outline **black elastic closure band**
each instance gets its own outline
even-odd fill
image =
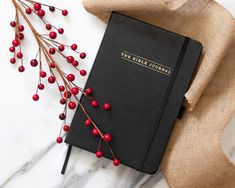
[[[149,137],[146,148],[146,152],[144,152],[142,160],[140,161],[139,168],[142,169],[143,169],[145,161],[146,161],[147,157],[152,146],[152,143],[154,136],[156,133],[158,129],[158,127],[164,112],[173,87],[177,76],[181,66],[186,51],[190,40],[190,38],[186,37],[184,40],[183,44],[180,51],[176,64],[171,78],[165,95],[162,103],[160,107],[156,121],[156,127],[153,127],[153,131],[152,129],[151,134]]]
[[[64,176],[67,167],[70,156],[72,149],[72,145],[69,145],[68,148],[66,156],[62,169],[61,174],[63,174]]]
[[[183,116],[185,111],[186,111],[186,107],[184,106],[182,106],[180,110],[178,115],[178,119],[182,119]]]

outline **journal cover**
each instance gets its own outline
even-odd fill
[[[194,40],[126,16],[118,13],[114,12],[111,17],[89,78],[85,87],[91,87],[95,91],[93,97],[97,98],[101,104],[108,101],[112,104],[112,110],[106,114],[102,108],[95,108],[91,107],[90,103],[83,95],[81,100],[90,115],[98,124],[100,128],[105,132],[111,133],[113,138],[110,144],[113,150],[123,164],[143,172],[152,174],[158,170],[161,161],[169,139],[184,100],[184,95],[188,88],[200,55],[202,48],[201,44]],[[72,122],[71,129],[67,136],[65,142],[72,146],[76,146],[91,152],[96,153],[97,149],[97,138],[90,136],[90,129],[83,125],[86,118],[81,108],[78,108]],[[102,143],[101,148],[105,157],[110,158],[112,157],[106,145]]]

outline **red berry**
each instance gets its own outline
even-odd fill
[[[46,24],[46,28],[47,30],[51,30],[52,28],[51,24]]]
[[[92,122],[89,118],[85,120],[84,124],[87,126],[91,126],[92,124]]]
[[[59,85],[59,91],[63,92],[65,89],[65,87],[61,85],[60,87]]]
[[[15,47],[19,46],[20,45],[20,41],[17,39],[16,39],[12,41],[12,45]]]
[[[50,47],[49,52],[51,55],[55,54],[56,51],[55,48],[51,48]]]
[[[45,85],[41,83],[38,85],[38,89],[43,90],[45,86],[43,86]]]
[[[104,134],[103,139],[105,142],[111,142],[112,138],[113,137],[109,134]]]
[[[73,87],[71,90],[71,91],[73,95],[77,95],[79,93],[79,89],[77,87]]]
[[[60,45],[58,48],[58,50],[62,52],[63,51],[65,50],[65,46],[64,45]]]
[[[111,104],[110,103],[106,103],[103,105],[103,109],[106,110],[110,110],[111,108]]]
[[[114,160],[113,158],[113,164],[114,166],[118,166],[120,163],[120,161],[119,160],[115,158]]]
[[[70,98],[71,96],[71,92],[69,91],[65,91],[64,94],[65,99],[66,98]]]
[[[101,158],[103,155],[102,151],[98,151],[97,150],[96,155],[97,158]]]
[[[16,27],[16,23],[17,22],[13,21],[11,22],[10,23],[11,28],[12,27]]]
[[[59,34],[63,34],[64,33],[64,29],[63,28],[59,28],[58,31]]]
[[[26,14],[31,14],[32,12],[31,8],[29,7],[25,10]]]
[[[67,74],[67,79],[71,82],[75,80],[75,76],[73,74],[69,74],[68,76]]]
[[[20,32],[24,31],[24,26],[22,25],[18,25],[18,29]]]
[[[77,45],[76,44],[72,44],[71,47],[71,49],[75,51],[77,49]]]
[[[40,71],[40,77],[45,78],[47,74],[46,73],[45,71]]]
[[[72,56],[68,56],[67,58],[67,62],[70,63],[72,63],[74,61],[74,57]]]
[[[92,107],[96,108],[100,105],[99,104],[96,100],[92,100],[91,105]]]
[[[60,99],[60,104],[64,105],[65,103],[66,105],[66,100],[67,99],[64,98]]]
[[[86,94],[88,95],[92,95],[93,93],[93,92],[92,88],[87,88],[85,91]]]
[[[49,6],[49,10],[52,12],[56,11],[55,10],[55,7],[53,6]]]
[[[58,137],[56,140],[56,142],[60,144],[61,143],[63,142],[63,138],[62,137]]]
[[[36,59],[32,59],[30,62],[30,63],[32,67],[36,67],[38,65],[38,61]]]
[[[15,53],[15,47],[13,46],[9,48],[9,51],[13,53],[14,51]]]
[[[78,61],[73,61],[72,64],[75,68],[76,67],[79,65]]]
[[[42,9],[40,9],[40,11],[39,9],[37,13],[40,18],[44,17],[45,15],[45,11]]]
[[[97,129],[95,128],[93,128],[91,134],[94,136],[99,136],[99,133]]]
[[[17,53],[17,58],[20,59],[23,57],[23,54],[20,52]]]
[[[19,72],[24,72],[25,70],[24,66],[20,66],[18,69]]]
[[[56,66],[54,62],[52,62],[49,64],[51,68],[55,68]]]
[[[54,76],[50,76],[49,78],[48,76],[48,82],[51,84],[55,83],[56,79]]]
[[[34,94],[36,95],[32,95],[34,96],[32,97],[34,101],[38,101],[39,99],[39,95],[38,94]]]
[[[18,36],[19,39],[22,40],[24,39],[24,34],[23,33],[19,33]]]
[[[62,120],[64,120],[66,117],[67,116],[63,113],[59,115],[59,119]]]
[[[10,61],[11,64],[13,64],[17,61],[16,60],[15,58],[11,58]]]
[[[52,30],[49,34],[49,36],[51,39],[55,39],[57,37],[57,33],[53,31]]]
[[[67,125],[63,125],[65,126],[63,128],[65,132],[68,132],[70,129],[71,128]]]
[[[86,53],[82,52],[81,54],[80,52],[80,57],[81,59],[85,59],[86,57]]]
[[[62,10],[62,14],[63,16],[67,16],[68,15],[68,11],[66,10]]]
[[[80,70],[80,74],[81,76],[85,76],[87,74],[86,70]]]
[[[34,8],[36,11],[41,9],[41,4],[39,3],[34,3]]]
[[[72,101],[71,102],[70,101],[68,105],[70,109],[75,109],[76,107],[76,103]]]

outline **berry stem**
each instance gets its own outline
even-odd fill
[[[76,106],[76,102],[75,104],[71,97],[77,102],[83,113],[91,122],[93,126],[97,131],[100,137],[98,148],[99,150],[101,146],[102,140],[104,140],[108,148],[114,159],[116,158],[108,142],[106,138],[107,134],[104,134],[102,131],[93,120],[83,105],[80,101],[77,96],[78,91],[81,91],[85,97],[93,102],[96,102],[92,97],[74,83],[75,76],[72,74],[66,74],[61,68],[52,55],[56,52],[70,64],[75,70],[79,71],[81,76],[86,76],[86,70],[80,70],[77,68],[78,62],[74,60],[74,56],[66,56],[64,52],[63,52],[65,48],[70,50],[78,54],[82,60],[86,57],[85,53],[77,51],[77,45],[75,44],[69,45],[61,43],[55,40],[58,34],[54,31],[52,31],[48,34],[42,34],[38,33],[38,32],[30,21],[26,14],[30,14],[32,13],[43,22],[44,25],[50,24],[48,25],[50,26],[45,28],[50,31],[53,27],[59,34],[65,33],[63,28],[56,29],[58,28],[51,24],[44,18],[45,12],[43,9],[39,9],[39,7],[44,6],[49,7],[49,10],[53,12],[56,9],[62,11],[62,15],[67,16],[68,12],[67,10],[63,10],[55,7],[40,3],[30,0],[11,0],[14,6],[16,11],[15,18],[15,23],[13,23],[12,27],[16,27],[15,30],[15,39],[13,42],[13,51],[11,48],[11,52],[14,52],[14,58],[18,58],[21,59],[21,67],[20,72],[24,71],[23,63],[24,64],[21,44],[20,40],[25,36],[21,33],[24,29],[23,25],[20,25],[19,13],[21,15],[29,27],[32,32],[37,44],[38,48],[34,61],[31,65],[35,67],[39,64],[38,71],[39,75],[36,92],[33,99],[36,101],[39,99],[38,91],[44,89],[44,85],[42,83],[42,78],[46,78],[46,72],[42,75],[44,69],[43,64],[42,58],[44,58],[50,73],[50,75],[48,78],[48,82],[52,84],[55,83],[59,87],[60,86],[59,81],[62,82],[63,89],[59,91],[61,99],[65,99],[60,104],[65,104],[62,116],[60,118],[63,122],[59,132],[59,136],[57,142],[60,143],[63,141],[61,137],[64,125],[67,125],[66,120],[68,109],[68,107],[73,110]],[[15,50],[15,47],[19,47],[17,54]],[[98,105],[91,103],[93,107],[98,107]],[[34,9],[29,6],[34,4]],[[31,11],[27,13],[28,9]],[[25,9],[26,13],[22,10]],[[63,130],[68,130],[67,128]]]

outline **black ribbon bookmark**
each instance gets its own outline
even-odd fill
[[[72,145],[69,145],[68,148],[64,163],[62,168],[61,173],[62,174],[64,175],[67,167],[70,156],[72,149]]]

